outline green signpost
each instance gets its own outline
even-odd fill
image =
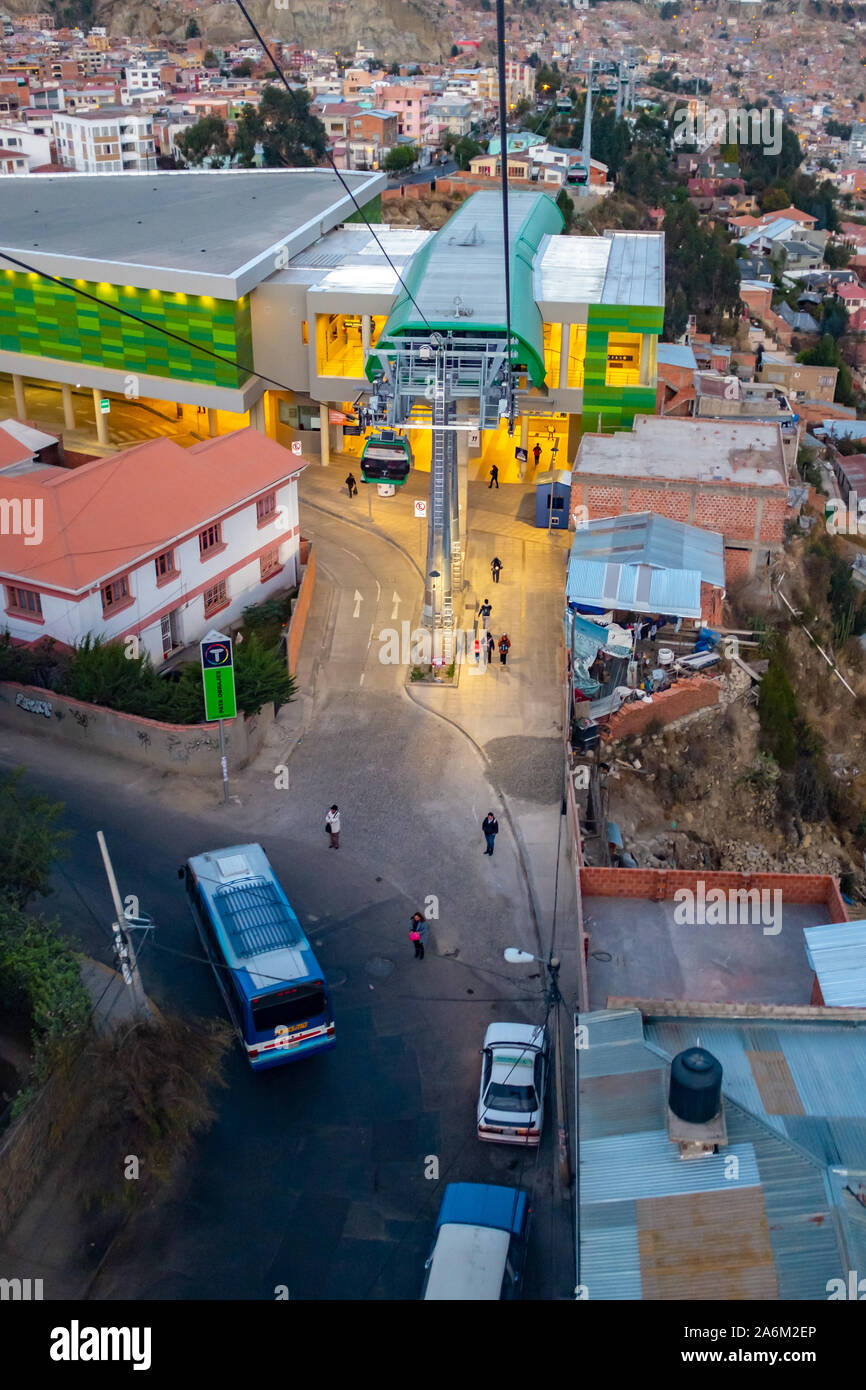
[[[99,404],[101,413],[106,414],[110,413],[110,398],[101,398]]]
[[[224,720],[237,717],[237,708],[234,677],[232,641],[230,637],[213,629],[202,639],[200,646],[205,710],[205,717],[209,722],[218,721],[219,727],[221,765],[223,781],[224,802],[228,802],[228,778],[225,745]]]

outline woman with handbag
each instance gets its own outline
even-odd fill
[[[414,946],[415,959],[424,959],[424,945],[427,933],[427,923],[422,913],[417,912],[411,917],[409,937]]]

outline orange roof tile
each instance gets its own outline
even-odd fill
[[[77,592],[90,589],[109,576],[125,570],[256,495],[303,470],[306,461],[251,427],[185,448],[168,438],[151,440],[110,457],[96,459],[73,470],[43,469],[22,476],[2,478],[5,498],[42,499],[43,539],[39,545],[25,545],[23,536],[5,535],[2,542],[2,573],[39,585]]]

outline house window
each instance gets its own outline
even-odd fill
[[[261,580],[264,581],[280,571],[282,567],[280,560],[280,548],[277,546],[265,552],[260,558],[260,570]]]
[[[106,613],[126,603],[130,596],[126,577],[122,577],[102,587],[102,598],[103,612]]]
[[[228,604],[227,592],[227,585],[225,580],[221,580],[204,591],[204,612],[206,617]]]
[[[175,571],[174,558],[173,551],[169,550],[157,556],[155,560],[155,567],[157,583],[163,582],[174,575]]]
[[[256,500],[257,522],[261,525],[267,522],[275,513],[276,507],[275,493],[272,492]]]
[[[222,544],[221,527],[220,523],[214,523],[199,533],[200,553],[202,557]]]
[[[42,617],[41,596],[36,592],[26,589],[14,587],[7,587],[7,600],[8,608],[18,614],[37,619]]]

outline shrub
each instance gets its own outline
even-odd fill
[[[796,699],[787,674],[777,655],[770,658],[767,671],[759,687],[758,706],[762,741],[764,748],[782,768],[793,768],[796,758],[797,745],[794,724],[797,713]]]
[[[8,899],[0,904],[0,1001],[7,1009],[26,1013],[32,1023],[36,1080],[43,1081],[61,1053],[88,1024],[91,1005],[81,979],[78,958],[58,934],[57,923],[28,915]]]
[[[285,661],[277,652],[265,650],[256,634],[252,633],[241,645],[235,648],[235,682],[238,707],[248,714],[257,714],[265,704],[272,702],[277,706],[289,702],[293,697],[295,686],[294,678],[289,675]]]
[[[19,768],[0,776],[0,900],[6,900],[23,909],[36,894],[46,896],[50,891],[50,874],[55,861],[66,854],[63,844],[69,834],[56,828],[63,809],[62,804],[51,802],[41,794],[25,792],[20,786],[23,769]]]

